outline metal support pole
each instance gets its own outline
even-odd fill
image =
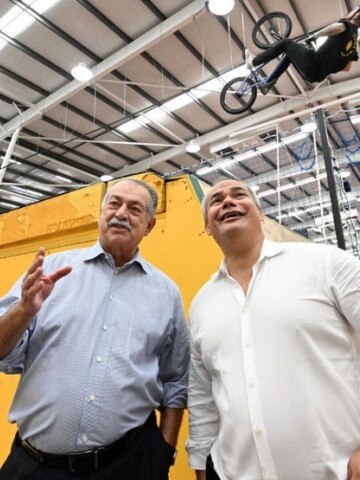
[[[19,127],[18,129],[15,130],[13,134],[7,150],[1,166],[0,173],[0,183],[1,185],[3,179],[6,172],[6,170],[10,162],[11,157],[20,131]]]
[[[332,162],[325,125],[323,108],[316,111],[316,119],[320,134],[326,171],[332,211],[337,239],[337,244],[339,248],[346,250],[345,242],[342,225],[341,217],[337,195],[336,186]]]

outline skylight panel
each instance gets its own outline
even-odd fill
[[[36,20],[33,16],[17,6],[13,6],[4,16],[0,18],[0,30],[5,34],[13,38],[14,38],[28,28]],[[55,5],[60,0],[24,0],[24,2],[38,13],[41,14]],[[6,40],[0,39],[0,49],[4,48],[7,44]]]

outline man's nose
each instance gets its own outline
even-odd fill
[[[115,216],[120,219],[126,217],[128,212],[126,204],[121,204],[118,208],[115,213]]]
[[[235,204],[234,199],[230,196],[226,196],[223,201],[223,207],[232,206]]]

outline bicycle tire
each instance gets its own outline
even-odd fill
[[[237,77],[226,83],[220,93],[220,102],[222,107],[227,113],[234,114],[239,114],[249,109],[253,104],[257,96],[257,89],[253,81],[247,77]]]
[[[272,12],[262,17],[259,21],[255,23],[252,33],[252,40],[257,47],[261,49],[268,49],[277,42],[282,39],[289,37],[292,29],[292,23],[290,17],[286,14],[282,12]]]

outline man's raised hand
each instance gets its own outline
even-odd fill
[[[72,268],[71,266],[67,266],[60,268],[53,272],[45,275],[42,268],[45,255],[45,250],[42,246],[37,253],[34,260],[24,277],[22,284],[22,294],[19,307],[20,306],[27,315],[34,316],[39,311],[43,303],[51,293],[57,281],[71,272]]]

